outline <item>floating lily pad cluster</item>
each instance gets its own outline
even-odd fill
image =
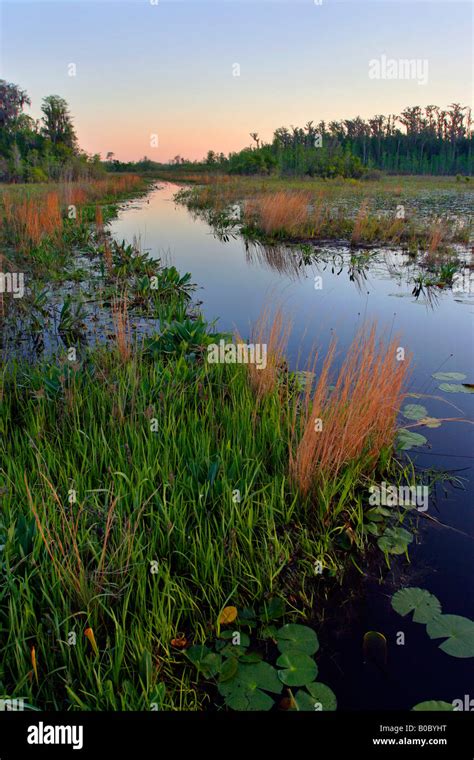
[[[460,658],[469,658],[474,657],[474,621],[468,618],[456,615],[443,614],[441,604],[436,596],[423,589],[411,587],[397,591],[394,595],[391,602],[394,610],[403,616],[413,611],[413,621],[425,624],[428,636],[432,639],[445,639],[438,647],[449,655]]]
[[[439,389],[445,392],[452,393],[474,393],[474,384],[461,382],[466,379],[466,375],[458,372],[437,372],[432,375],[433,378],[443,382],[439,385]]]
[[[449,393],[474,393],[474,384],[463,382],[466,378],[465,374],[458,372],[438,372],[431,375],[435,379],[440,381],[439,390]],[[428,411],[425,406],[415,403],[409,403],[404,406],[401,413],[406,419],[415,421],[428,428],[437,428],[441,426],[442,420],[428,415]],[[427,443],[427,438],[421,434],[405,428],[398,429],[397,446],[399,450],[406,451],[410,450],[414,447],[421,446]],[[421,394],[412,393],[411,396],[415,398],[421,398]]]
[[[283,701],[288,705],[287,709],[307,711],[335,710],[337,705],[336,697],[330,688],[324,684],[316,681],[318,670],[314,657],[319,648],[319,641],[314,630],[305,625],[289,623],[278,627],[273,622],[284,615],[285,605],[281,600],[272,600],[261,608],[258,615],[252,610],[245,608],[239,611],[238,616],[229,615],[225,611],[237,608],[226,608],[220,618],[220,625],[232,625],[232,629],[222,630],[212,646],[198,645],[187,650],[186,655],[204,678],[215,682],[219,693],[228,708],[238,711],[268,711],[275,705],[275,701],[286,687],[289,697]],[[255,637],[262,642],[266,641],[276,645],[275,665],[266,662],[261,651],[250,650],[251,638],[242,628],[246,628],[251,632],[258,630],[259,635]]]

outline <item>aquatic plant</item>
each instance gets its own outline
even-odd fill
[[[394,444],[396,433],[396,418],[404,396],[404,387],[409,369],[409,358],[397,362],[396,354],[398,339],[393,339],[386,345],[377,342],[375,325],[359,331],[349,348],[334,384],[330,375],[335,356],[336,344],[334,339],[324,360],[313,390],[312,384],[308,384],[304,396],[301,421],[295,414],[293,418],[289,468],[292,479],[303,494],[307,494],[317,483],[322,484],[329,478],[336,480],[343,466],[355,461],[364,462],[363,468],[370,473],[381,451]],[[311,364],[312,371],[317,370],[318,354]]]
[[[438,646],[445,653],[458,658],[474,658],[474,620],[457,615],[443,614],[441,604],[436,596],[423,589],[414,587],[406,587],[396,592],[393,596],[391,602],[393,609],[403,617],[413,612],[413,622],[425,624],[428,636],[432,639],[446,639]]]

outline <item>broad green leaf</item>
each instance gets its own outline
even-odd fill
[[[465,379],[466,375],[462,373],[456,372],[438,372],[433,374],[432,373],[432,377],[438,380],[445,381],[456,380],[460,381]]]
[[[229,630],[225,631],[221,631],[220,638],[226,641],[230,640],[231,642],[234,637],[236,633],[239,633],[240,646],[244,647],[248,647],[250,644],[250,637],[245,632],[241,632]]]
[[[260,609],[260,616],[262,621],[266,623],[281,617],[285,614],[286,605],[283,599],[279,598],[273,598],[267,602],[262,605]]]
[[[275,668],[265,662],[262,661],[255,664],[240,664],[236,678],[243,683],[252,688],[257,687],[273,693],[281,693],[282,687],[281,683],[278,678],[277,672]]]
[[[409,544],[413,541],[413,535],[405,529],[400,527],[393,528],[386,528],[383,535],[378,539],[377,543],[380,549],[385,553],[399,555],[405,553]]]
[[[402,415],[408,419],[418,420],[422,418],[427,416],[427,410],[424,406],[416,404],[407,404],[402,410]]]
[[[455,615],[441,615],[428,623],[427,628],[427,632],[431,639],[442,638],[447,639],[438,647],[448,654],[455,657],[462,658],[467,658],[474,657],[474,621],[464,617]]]
[[[243,663],[256,663],[262,660],[263,658],[262,654],[261,654],[257,652],[250,652],[252,653],[247,653],[243,655],[239,656],[239,661]]]
[[[221,655],[224,657],[240,657],[247,654],[247,648],[238,645],[234,645],[231,643],[217,642],[216,647]],[[220,645],[224,644],[224,646],[218,646]]]
[[[213,652],[204,645],[195,645],[186,651],[186,655],[199,671],[201,671],[205,678],[211,678],[215,676],[219,673],[222,663],[222,659],[220,655]]]
[[[220,686],[219,690],[225,700],[226,705],[232,709],[238,711],[268,711],[274,706],[274,699],[264,692],[256,688],[251,688],[240,682],[232,686],[232,682],[226,682]]]
[[[408,430],[404,428],[398,429],[397,447],[401,450],[410,450],[412,447],[424,445],[427,441],[426,437],[418,433],[413,432]]]
[[[293,709],[299,711],[335,711],[337,708],[337,700],[335,694],[329,687],[317,681],[306,685],[307,691],[300,689],[294,696],[294,705]]]
[[[442,384],[438,387],[442,390],[449,393],[474,393],[474,388],[464,385],[448,383],[440,383]]]
[[[440,616],[442,612],[441,604],[437,598],[426,590],[415,587],[409,587],[397,591],[393,596],[391,601],[392,607],[398,614],[404,616],[412,611],[414,612],[413,619],[414,622],[426,624]]]
[[[203,645],[195,645],[186,650],[185,655],[190,659],[192,663],[196,665],[204,659],[207,655],[212,654],[212,650],[210,650],[207,646]]]
[[[286,624],[277,631],[277,642],[278,648],[281,653],[290,652],[300,652],[304,654],[311,655],[318,651],[319,647],[319,642],[316,634],[314,630],[306,626],[298,624]]]
[[[237,671],[233,677],[223,683],[218,683],[218,691],[224,698],[227,705],[233,709],[242,711],[251,710],[269,710],[273,705],[273,699],[264,691],[268,691],[278,694],[282,691],[282,684],[278,678],[275,668],[264,662],[260,662],[256,664],[245,664],[239,663]]]
[[[311,682],[316,678],[318,670],[315,662],[309,655],[298,652],[291,651],[281,654],[276,663],[282,670],[278,672],[278,676],[283,683],[288,686],[303,686]]]
[[[220,672],[219,677],[219,681],[222,683],[229,680],[235,676],[237,672],[238,668],[238,661],[236,657],[228,657],[223,663]]]
[[[412,711],[454,711],[453,703],[448,703],[443,701],[435,700],[430,700],[419,703],[412,708]]]

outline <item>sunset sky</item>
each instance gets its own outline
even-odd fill
[[[32,99],[31,116],[39,117],[42,96],[58,93],[69,102],[81,147],[91,153],[112,151],[121,160],[137,160],[144,155],[165,162],[176,154],[200,160],[210,148],[227,153],[250,144],[249,132],[257,131],[264,140],[270,140],[276,127],[315,121],[398,113],[407,105],[437,104],[444,107],[453,102],[472,104],[472,6],[470,2],[384,1],[371,2],[324,0],[320,6],[312,0],[246,0],[206,2],[202,0],[126,0],[31,2],[0,0],[0,77],[24,87]],[[428,83],[420,84],[415,80],[370,80],[369,61],[383,56],[396,59],[418,59],[428,61]],[[152,134],[158,136],[158,147],[151,146]],[[70,64],[76,65],[76,76],[69,76]]]

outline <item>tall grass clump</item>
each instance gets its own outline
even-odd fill
[[[409,359],[397,362],[396,353],[398,342],[396,338],[386,344],[376,340],[376,328],[374,324],[370,329],[358,331],[341,366],[335,384],[331,385],[331,371],[334,363],[336,344],[333,340],[314,385],[308,383],[298,415],[294,413],[289,454],[290,477],[302,494],[306,495],[317,485],[336,480],[345,465],[358,461],[368,470],[373,468],[382,450],[393,445],[396,433],[396,418],[404,397],[404,386],[409,368]],[[316,354],[313,367],[317,368],[318,358]]]
[[[248,363],[246,367],[250,384],[258,400],[276,390],[278,381],[278,375],[285,363],[285,353],[291,331],[291,321],[286,319],[282,310],[279,306],[272,315],[270,307],[266,306],[263,310],[251,332],[251,343],[266,346],[266,366],[259,367],[254,363]],[[243,344],[242,338],[237,332],[237,344]]]
[[[306,191],[287,191],[283,190],[247,201],[245,205],[245,216],[267,235],[290,234],[300,234],[310,221],[310,213],[311,193]]]

